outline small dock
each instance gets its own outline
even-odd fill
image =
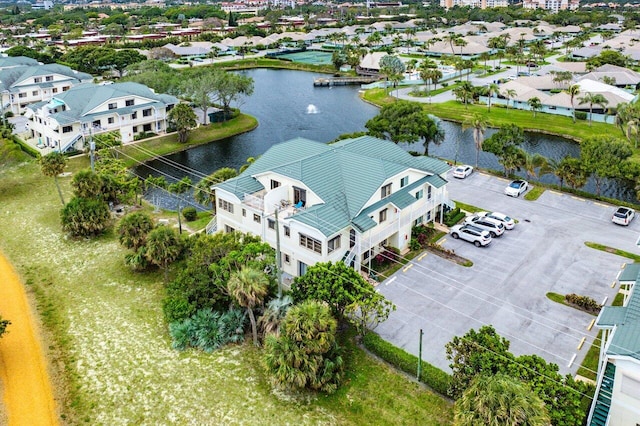
[[[328,87],[332,86],[353,85],[369,84],[379,80],[379,78],[375,77],[333,77],[329,78],[318,78],[314,79],[314,87]]]

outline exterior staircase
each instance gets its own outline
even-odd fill
[[[600,386],[591,419],[590,426],[604,426],[608,425],[608,416],[611,403],[611,398],[613,390],[615,371],[615,365],[611,363],[607,362],[603,376],[601,386]]]

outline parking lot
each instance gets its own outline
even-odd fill
[[[430,253],[413,259],[412,267],[399,270],[395,275],[379,285],[378,290],[396,304],[398,309],[375,330],[384,338],[413,354],[418,355],[419,330],[423,328],[423,359],[449,372],[444,346],[455,336],[486,324],[494,325],[499,334],[511,341],[511,351],[517,355],[536,354],[558,365],[562,373],[575,373],[597,333],[596,329],[586,330],[594,316],[551,301],[546,296],[546,292],[586,294],[601,303],[607,297],[609,304],[619,289],[611,287],[623,263],[628,259],[586,247],[584,242],[591,241],[635,253],[640,221],[636,218],[628,228],[612,224],[611,217],[615,207],[548,190],[536,201],[508,197],[502,193],[509,181],[475,172],[463,181],[449,176],[449,198],[485,209],[504,213],[519,221],[514,229],[497,238],[487,247],[477,248],[473,244],[446,236],[441,245],[474,262],[472,267],[464,267]],[[586,342],[578,349],[583,337]]]

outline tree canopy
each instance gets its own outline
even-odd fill
[[[621,176],[625,161],[632,155],[632,149],[628,141],[623,140],[609,136],[597,136],[584,139],[581,144],[581,152],[580,156],[584,169],[588,172],[592,174],[596,187],[596,194],[599,196],[603,179],[608,178],[616,178]]]
[[[481,144],[483,151],[492,153],[498,157],[498,162],[504,166],[505,174],[507,176],[516,169],[520,169],[524,164],[525,159],[524,151],[519,147],[524,141],[524,134],[521,128],[513,124],[501,126],[499,130]]]

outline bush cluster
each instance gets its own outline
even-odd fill
[[[197,211],[195,207],[187,207],[183,209],[182,210],[182,214],[185,219],[186,220],[190,222],[196,220],[197,218]]]
[[[461,211],[459,207],[456,207],[456,208],[444,214],[444,222],[446,226],[450,227],[456,224],[465,217],[465,213]]]
[[[176,349],[180,350],[184,350],[190,347],[198,348],[207,352],[211,352],[229,343],[236,343],[244,341],[244,328],[245,316],[244,312],[238,309],[232,309],[222,314],[209,308],[198,310],[194,315],[182,321],[173,322],[169,326],[170,333],[173,340],[172,346]]]
[[[587,113],[582,111],[576,111],[575,114],[575,118],[578,120],[586,120],[587,118]]]
[[[597,313],[601,310],[601,305],[596,302],[592,297],[578,295],[573,293],[565,295],[565,299],[567,303],[574,305],[579,308],[588,312]]]
[[[364,336],[363,341],[364,346],[370,351],[392,365],[413,376],[417,373],[418,358],[384,340],[374,332],[369,332]],[[450,384],[451,376],[443,371],[424,361],[423,360],[421,374],[419,380],[440,394],[446,396]]]

